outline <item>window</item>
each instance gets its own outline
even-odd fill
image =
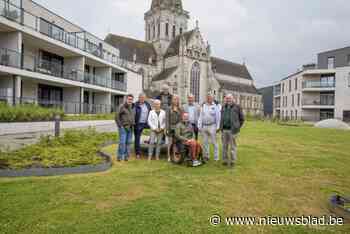
[[[283,82],[282,87],[282,95],[284,92],[285,88],[285,84]]]
[[[333,75],[322,75],[320,81],[320,86],[323,87],[335,87],[335,76]]]
[[[41,18],[40,19],[40,31],[41,33],[46,35],[57,40],[64,41],[64,29],[61,28],[56,25],[53,24]]]
[[[173,30],[172,35],[174,39],[176,35],[176,27],[177,26],[173,25]]]
[[[294,97],[294,93],[292,96],[292,105],[294,108],[295,102]]]
[[[153,25],[153,40],[155,37],[155,32],[156,28],[155,30],[155,25]]]
[[[199,102],[200,88],[200,67],[199,63],[195,62],[192,67],[191,74],[190,90],[191,92],[195,97],[195,101],[198,102]]]
[[[184,33],[183,32],[183,28],[181,26],[180,30],[180,34]]]
[[[169,23],[166,23],[165,33],[167,37],[168,35],[169,37]]]
[[[299,93],[297,97],[297,102],[298,104],[296,105],[300,106],[301,102],[300,104],[301,100],[300,95]]]
[[[159,39],[160,36],[161,26],[159,22],[158,24],[158,33],[157,34]]]
[[[347,65],[350,66],[350,54],[348,55],[347,56]]]
[[[333,57],[329,57],[328,60],[328,69],[333,69],[335,66],[335,58]]]
[[[298,79],[295,79],[295,90],[299,89],[298,88]]]
[[[298,110],[295,110],[295,120],[298,120]]]
[[[292,90],[292,80],[289,80],[289,92],[293,91]]]

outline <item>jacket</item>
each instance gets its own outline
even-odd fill
[[[193,104],[193,105],[195,108],[195,114],[194,119],[195,123],[194,124],[198,125],[198,122],[200,114],[200,106],[196,103]],[[184,106],[183,104],[183,110],[184,112],[189,113],[189,104],[185,104]]]
[[[193,139],[194,135],[194,130],[192,124],[188,123],[181,122],[177,124],[175,131],[175,136],[176,140],[183,142],[187,141],[188,140]]]
[[[166,129],[170,135],[172,131],[175,130],[176,126],[181,120],[183,112],[182,108],[179,108],[178,111],[174,111],[174,110],[170,108],[166,113]]]
[[[135,109],[133,104],[131,107],[128,107],[126,103],[123,103],[119,108],[115,116],[115,121],[118,126],[119,127],[130,128],[134,126],[135,124]]]
[[[236,104],[233,104],[231,110],[231,129],[232,134],[236,134],[239,133],[245,121],[244,115],[242,110],[240,106]],[[222,106],[221,115],[222,117],[220,123],[220,130],[223,130],[224,118],[224,112],[226,108],[226,104]]]
[[[166,114],[164,110],[160,110],[160,112],[159,117],[157,114],[155,110],[151,110],[151,112],[149,114],[148,121],[148,125],[149,125],[151,130],[154,130],[158,129],[158,121],[160,124],[160,129],[165,129],[166,125]]]
[[[139,101],[138,100],[135,104],[135,122],[136,126],[138,124],[140,120],[141,114],[142,111],[141,106]],[[145,101],[146,102],[144,102],[147,108],[149,113],[148,114],[149,116],[149,114],[151,110],[152,109],[150,104],[149,103]],[[149,126],[145,127],[148,128],[149,128]],[[148,116],[147,117],[148,120]]]

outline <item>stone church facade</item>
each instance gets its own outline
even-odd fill
[[[129,61],[128,67],[142,75],[142,86],[145,92],[151,96],[156,95],[160,90],[163,84],[169,85],[173,94],[178,94],[181,98],[182,102],[186,102],[187,95],[191,93],[195,95],[196,101],[200,103],[204,102],[208,92],[212,93],[218,101],[221,101],[225,93],[232,93],[243,108],[244,112],[254,115],[259,115],[263,113],[262,97],[257,91],[254,85],[254,81],[245,64],[239,64],[218,58],[212,56],[212,51],[209,43],[204,40],[197,23],[195,28],[190,30],[188,27],[189,13],[183,9],[182,0],[152,0],[151,9],[145,13],[144,17],[145,21],[145,41],[142,41],[117,35],[109,34],[104,40],[118,49],[120,58]]]

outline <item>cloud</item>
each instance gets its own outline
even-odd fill
[[[349,45],[350,31],[347,26],[350,19],[350,5],[347,0],[306,0],[270,0],[266,1],[256,0],[222,0],[218,1],[182,0],[185,9],[189,11],[191,16],[188,28],[193,28],[198,18],[201,31],[205,39],[209,40],[215,55],[240,63],[245,60],[258,86],[263,86],[271,84],[289,74],[293,73],[305,63],[316,62],[316,54],[322,51],[341,47]],[[150,8],[151,0],[106,0],[102,1],[96,0],[62,0],[58,1],[46,0],[36,0],[42,4],[100,37],[104,37],[109,32],[144,39],[144,13]]]

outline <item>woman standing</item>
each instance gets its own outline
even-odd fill
[[[177,124],[181,122],[181,118],[183,111],[180,104],[180,99],[178,95],[174,95],[172,98],[172,100],[170,108],[167,112],[166,123],[167,134],[168,152],[168,159],[169,163],[171,159],[170,156],[170,149],[175,133],[175,131]]]

